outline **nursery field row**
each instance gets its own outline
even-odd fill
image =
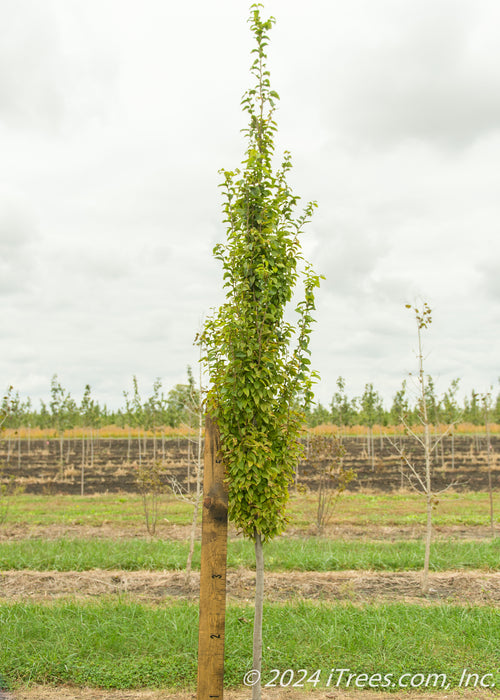
[[[131,540],[117,539],[64,539],[48,540],[33,539],[0,542],[0,570],[83,571],[93,569],[118,569],[126,571],[146,570],[151,571],[182,570],[186,564],[189,542],[181,541],[135,539]],[[315,571],[319,572],[353,570],[394,571],[419,571],[422,566],[424,546],[419,540],[386,542],[334,540],[318,538],[280,538],[265,544],[265,563],[267,571]],[[432,547],[431,569],[435,571],[468,570],[500,571],[500,537],[493,540],[437,540]],[[231,539],[228,544],[228,568],[254,568],[253,543],[242,539]],[[192,567],[199,570],[200,558],[200,544],[196,543]]]
[[[156,438],[160,444],[162,439],[171,440],[189,437],[196,438],[198,434],[198,429],[183,424],[176,427],[166,426],[157,426],[155,430],[142,428],[113,425],[109,425],[93,428],[83,426],[60,430],[53,428],[42,428],[21,426],[17,428],[5,428],[2,434],[2,439],[7,441],[20,439],[24,441],[72,439],[91,439],[95,440],[121,438],[121,439]],[[317,434],[326,435],[338,435],[364,437],[372,434],[376,437],[383,436],[400,436],[406,434],[406,429],[404,425],[380,425],[376,423],[371,428],[366,425],[352,425],[340,426],[333,424],[323,424],[304,429],[304,436]],[[453,429],[455,435],[486,435],[486,429],[484,425],[466,422],[456,424]],[[500,423],[488,423],[488,432],[492,435],[500,435]],[[448,424],[439,424],[434,427],[435,433],[444,433],[448,428]],[[417,425],[412,428],[418,433],[422,432],[422,427]]]
[[[88,439],[0,440],[0,485],[18,486],[27,493],[50,494],[138,493],[141,487],[141,477],[156,470],[163,491],[170,491],[173,479],[187,491],[196,489],[197,449],[195,442],[186,438],[169,440],[142,436],[140,440],[112,438]],[[402,435],[390,438],[381,433],[368,438],[350,435],[342,436],[342,446],[334,435],[310,434],[305,441],[304,457],[298,465],[294,481],[294,489],[318,490],[320,475],[331,469],[335,474],[341,465],[352,476],[347,485],[349,492],[369,489],[388,492],[409,488],[408,469],[402,469],[401,449],[418,470],[423,469],[424,459],[422,448],[417,439]],[[473,435],[448,435],[441,440],[434,456],[432,472],[433,488],[440,491],[452,484],[457,491],[488,491],[490,470],[494,488],[500,482],[500,435],[494,435],[489,438],[478,433]]]
[[[469,696],[463,678],[472,686],[484,680],[478,699],[490,698],[500,683],[499,653],[500,625],[500,539],[488,537],[489,496],[483,493],[446,493],[436,509],[436,539],[432,546],[430,588],[426,596],[421,593],[423,502],[416,494],[348,493],[341,497],[325,537],[314,536],[316,499],[312,493],[292,495],[289,506],[290,526],[286,535],[265,544],[266,575],[263,683],[266,697],[282,700],[284,692],[309,691],[319,700],[333,697],[354,700],[371,697],[365,677],[379,683],[376,697],[444,698],[455,692],[465,699]],[[20,700],[105,700],[157,700],[161,695],[186,700],[196,684],[200,545],[196,543],[190,584],[184,580],[192,504],[161,496],[157,538],[146,535],[142,500],[138,495],[52,496],[17,494],[9,501],[6,521],[0,528],[0,624],[5,633],[0,648],[0,674]],[[228,551],[228,594],[225,677],[229,700],[243,700],[243,677],[250,668],[255,575],[253,546],[231,530]],[[349,669],[354,679],[349,687],[336,669]],[[104,689],[114,689],[118,694],[108,695]],[[500,508],[497,493],[494,506]]]
[[[35,527],[59,526],[66,529],[88,527],[100,528],[105,532],[114,531],[119,534],[126,528],[128,536],[138,535],[145,532],[143,502],[139,494],[95,494],[81,497],[76,495],[41,495],[21,493],[13,495],[5,504],[6,510],[6,520],[0,528],[0,539],[13,536],[13,530],[24,532],[24,538]],[[332,527],[356,526],[364,529],[365,536],[372,537],[376,534],[376,527],[417,527],[425,523],[424,501],[421,495],[411,492],[384,493],[354,492],[344,493],[333,511],[330,523]],[[436,526],[472,528],[488,525],[489,515],[489,497],[487,493],[475,492],[448,492],[441,495],[433,514],[433,521]],[[159,498],[158,522],[159,536],[166,538],[176,538],[176,528],[181,529],[190,522],[193,507],[190,503],[163,493]],[[291,495],[287,510],[290,523],[287,533],[310,532],[314,530],[316,521],[317,499],[314,493],[302,494]],[[495,513],[500,513],[500,492],[494,492],[493,503]],[[98,531],[93,531],[92,536],[99,536]]]
[[[487,607],[466,608],[452,605],[423,606],[395,604],[357,606],[352,604],[338,605],[302,601],[285,605],[269,603],[265,605],[263,684],[276,682],[272,669],[293,671],[295,682],[301,677],[300,668],[308,671],[303,689],[346,688],[338,673],[327,683],[333,669],[350,669],[357,675],[390,677],[390,684],[378,688],[399,691],[398,679],[407,673],[405,684],[412,677],[430,677],[431,689],[447,690],[458,687],[464,670],[486,679],[490,686],[500,684],[498,664],[498,640],[500,636],[500,616],[498,610]],[[0,625],[9,632],[0,649],[0,667],[12,683],[61,683],[108,688],[162,687],[172,689],[193,689],[196,681],[197,607],[195,603],[183,601],[163,607],[127,602],[104,600],[85,604],[64,601],[49,605],[22,603],[0,606]],[[251,635],[253,612],[249,605],[232,605],[227,608],[226,633],[225,681],[227,687],[242,687],[244,674],[251,668]]]
[[[422,595],[422,575],[420,571],[358,570],[313,572],[307,571],[265,572],[265,599],[269,602],[287,603],[299,600],[318,601],[333,603],[379,604],[396,602],[424,605],[440,603],[469,607],[473,605],[500,606],[500,574],[478,570],[430,571],[428,593]],[[187,583],[185,571],[153,570],[113,570],[93,569],[82,571],[36,571],[23,569],[4,571],[0,579],[0,600],[4,602],[33,602],[49,604],[62,599],[86,602],[97,599],[116,600],[164,606],[175,600],[199,600],[200,571],[192,571]],[[255,570],[240,568],[227,570],[227,600],[237,604],[246,604],[253,599],[255,588]]]

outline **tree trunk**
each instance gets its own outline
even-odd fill
[[[63,479],[65,475],[64,464],[64,438],[62,433],[61,433],[59,438],[60,458],[59,456],[60,462],[60,473]]]
[[[255,599],[254,629],[253,630],[253,670],[259,672],[259,680],[252,688],[252,700],[261,700],[261,682],[260,677],[262,666],[262,633],[263,611],[264,587],[264,563],[262,542],[260,534],[256,530],[255,533],[256,580]]]
[[[426,506],[426,527],[425,548],[424,565],[422,583],[422,593],[427,594],[429,587],[428,579],[430,558],[430,551],[432,535],[432,513],[433,497],[431,487],[431,447],[430,428],[427,419],[426,411],[424,408],[424,441],[425,463],[425,484]]]
[[[191,451],[191,442],[189,436],[187,439],[187,465],[186,484],[186,488],[187,494],[190,494],[190,483],[191,475],[190,471]]]
[[[218,429],[208,415],[206,421],[204,470],[202,532],[200,582],[198,661],[198,681],[197,696],[198,700],[216,699],[223,700],[225,618],[227,538],[227,486],[225,482],[224,467],[219,457],[220,446]]]
[[[198,441],[196,476],[196,495],[193,509],[193,513],[190,536],[190,546],[186,566],[185,583],[186,587],[190,587],[192,560],[194,552],[194,547],[196,532],[196,528],[202,489],[202,445],[203,413],[200,405],[199,412]]]
[[[487,414],[485,412],[486,444],[487,455],[488,477],[488,488],[489,492],[490,514],[490,529],[492,538],[496,537],[495,536],[494,514],[493,499],[492,476],[491,453],[490,435],[489,428],[489,424]]]
[[[85,495],[84,494],[84,483],[85,461],[85,434],[83,434],[82,439],[82,450],[81,471],[81,496]]]
[[[374,438],[373,427],[370,428],[371,438],[371,447],[372,471],[376,470],[375,469],[375,453]]]
[[[426,522],[426,528],[425,547],[424,564],[422,580],[422,593],[427,594],[429,590],[429,576],[430,554],[432,535],[432,493],[426,493],[426,513],[427,517]]]

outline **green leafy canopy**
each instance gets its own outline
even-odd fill
[[[218,423],[229,491],[229,518],[251,539],[258,533],[266,540],[282,532],[287,524],[284,510],[295,469],[301,454],[300,435],[304,421],[304,409],[313,399],[311,387],[318,375],[310,369],[309,343],[315,305],[314,292],[321,279],[302,258],[299,236],[317,204],[310,202],[298,218],[293,214],[300,198],[293,194],[285,179],[291,166],[290,154],[285,152],[280,169],[273,171],[274,136],[277,128],[273,116],[280,96],[271,89],[265,51],[274,18],[262,20],[258,4],[251,6],[250,25],[255,38],[254,59],[251,72],[256,81],[255,87],[246,92],[241,103],[249,118],[249,127],[244,130],[248,145],[241,169],[221,171],[227,241],[214,247],[214,256],[222,262],[226,302],[205,322],[199,341],[205,349],[204,358],[210,375],[210,388],[207,394],[207,411]],[[300,277],[303,281],[304,297],[296,306],[296,326],[284,318]]]

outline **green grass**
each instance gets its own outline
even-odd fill
[[[20,494],[10,499],[7,525],[16,524],[25,526],[72,525],[93,526],[112,525],[118,529],[124,525],[137,526],[138,532],[145,531],[142,498],[136,494],[98,494],[85,496],[69,495],[44,495]],[[161,506],[160,523],[177,524],[189,523],[191,519],[192,509],[188,503],[164,497]]]
[[[3,633],[0,655],[2,674],[12,683],[64,683],[107,688],[157,687],[170,688],[194,688],[197,662],[197,606],[186,602],[155,608],[124,601],[78,604],[65,602],[51,605],[20,604],[0,606],[0,622]],[[305,603],[290,605],[265,605],[263,682],[271,681],[271,669],[320,671],[318,687],[325,687],[331,668],[348,668],[357,673],[392,673],[396,677],[403,673],[446,673],[451,686],[456,685],[464,668],[479,674],[494,673],[496,684],[500,682],[499,666],[500,612],[490,608],[466,608],[443,605],[424,608],[399,604],[363,607]],[[243,675],[251,666],[252,609],[247,606],[230,606],[227,612],[226,635],[226,684],[230,687],[241,686]]]
[[[56,525],[124,526],[136,526],[139,533],[145,530],[141,496],[134,494],[103,494],[83,496],[21,494],[11,499],[7,524],[18,524],[26,527]],[[341,496],[332,523],[366,526],[370,525],[399,526],[425,524],[423,498],[414,493],[371,494],[361,493],[348,493]],[[466,526],[489,525],[489,498],[487,493],[447,493],[442,495],[439,505],[434,514],[434,524],[439,525],[461,525]],[[316,504],[314,493],[303,495],[292,495],[288,509],[293,527],[309,527],[314,524]],[[171,498],[164,497],[160,511],[160,524],[189,524],[191,517],[191,505]],[[495,513],[500,513],[500,493],[495,493]]]
[[[399,492],[387,494],[381,493],[354,493],[348,492],[342,495],[332,519],[333,523],[362,526],[376,525],[387,526],[425,525],[425,509],[423,497],[416,493]],[[443,493],[439,498],[439,503],[433,514],[433,523],[438,526],[443,525],[472,526],[489,525],[489,494],[481,492],[472,492],[456,493]],[[316,503],[314,494],[292,496],[289,509],[293,526],[298,527],[305,527],[315,522]],[[500,492],[494,493],[494,511],[497,515],[497,523],[500,510]]]
[[[30,539],[0,542],[0,569],[9,570],[31,569],[37,570],[80,571],[95,568],[133,570],[175,570],[184,568],[188,550],[188,542],[155,540],[65,539],[54,540]],[[264,551],[267,571],[321,571],[355,569],[396,571],[421,570],[424,552],[423,542],[418,541],[373,542],[365,541],[341,541],[315,538],[303,539],[287,539],[283,538],[266,543]],[[492,541],[437,541],[432,545],[431,570],[469,569],[500,570],[500,537]],[[228,549],[228,566],[254,568],[254,556],[253,543],[242,539],[229,541]],[[196,543],[193,567],[200,568],[200,544]]]

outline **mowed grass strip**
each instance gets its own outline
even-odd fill
[[[158,608],[127,602],[102,601],[90,604],[60,603],[50,605],[20,604],[0,606],[2,641],[0,648],[0,666],[3,676],[12,683],[72,684],[106,688],[161,687],[175,689],[193,688],[196,680],[198,619],[197,605],[185,602]],[[445,674],[452,687],[457,684],[464,668],[482,675],[492,672],[494,683],[500,684],[499,659],[500,612],[491,608],[465,608],[446,605],[427,608],[397,604],[365,607],[302,603],[293,605],[265,605],[263,682],[272,680],[271,670],[306,669],[312,674],[319,669],[318,687],[325,687],[331,669],[347,668],[357,673],[392,675],[397,679],[402,673]],[[252,608],[247,606],[230,606],[227,611],[226,632],[226,686],[241,686],[244,673],[251,668]]]
[[[7,524],[31,526],[69,525],[92,526],[137,527],[139,532],[145,532],[142,498],[137,494],[100,494],[83,496],[73,495],[48,495],[18,494],[10,500]],[[368,494],[348,492],[342,495],[332,519],[332,523],[365,526],[369,525],[402,526],[425,524],[425,508],[423,498],[415,493]],[[433,522],[438,525],[489,526],[489,497],[487,493],[442,493],[439,505],[433,516]],[[288,507],[291,522],[294,527],[309,527],[315,523],[317,504],[317,498],[313,492],[303,495],[292,494]],[[192,515],[192,507],[187,503],[165,496],[161,496],[159,525],[190,524]],[[500,493],[494,493],[494,512],[500,512]]]
[[[28,539],[27,540],[0,542],[0,569],[6,570],[79,571],[94,569],[155,570],[182,570],[185,566],[188,550],[188,542],[138,539],[128,540],[114,540],[62,539],[56,540]],[[334,540],[317,538],[299,539],[281,538],[267,543],[264,548],[266,571],[338,571],[350,569],[388,571],[413,571],[422,569],[424,545],[418,541],[375,542]],[[432,545],[431,569],[435,571],[472,569],[492,571],[500,570],[500,538],[484,541],[437,541]],[[228,567],[255,567],[253,543],[242,539],[230,541],[228,547]],[[200,544],[196,543],[193,567],[200,568]]]

